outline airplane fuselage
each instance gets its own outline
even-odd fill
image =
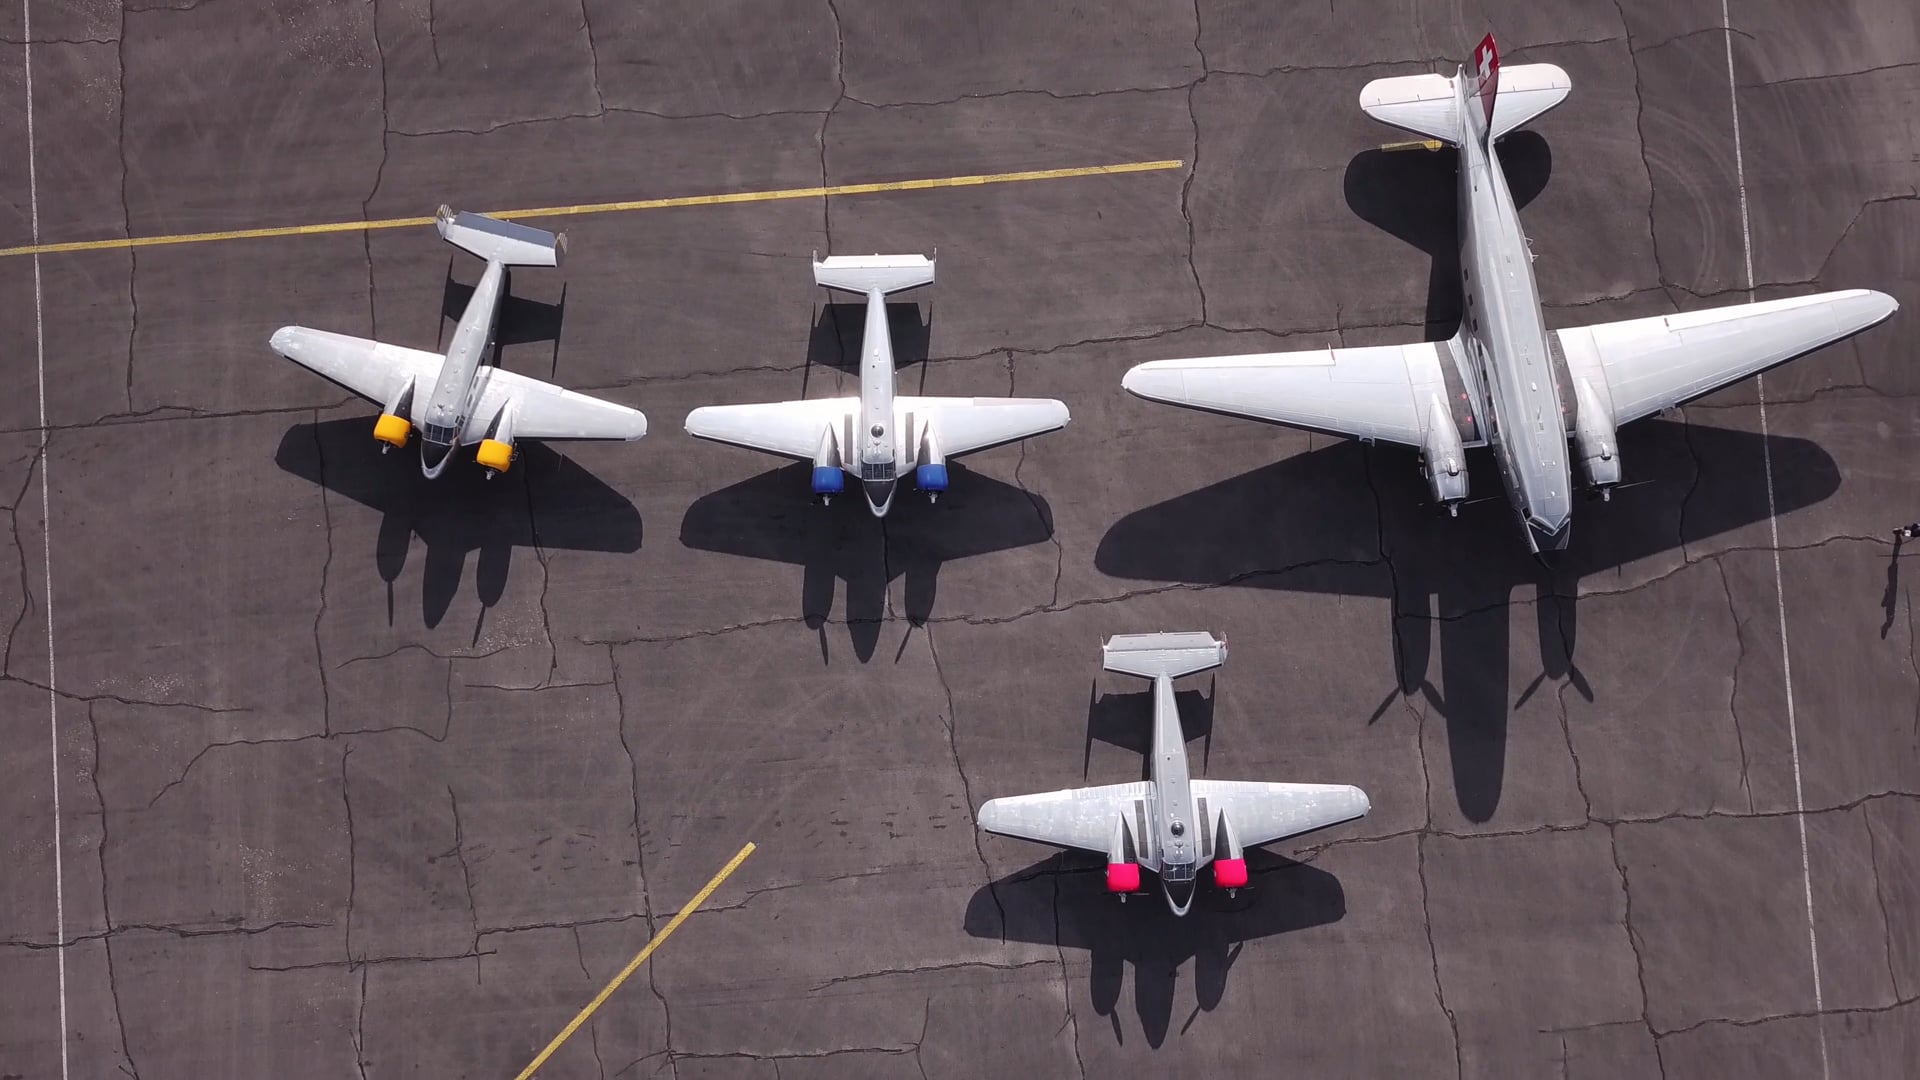
[[[505,279],[505,265],[490,259],[454,331],[434,389],[424,408],[416,411],[422,431],[422,473],[429,478],[437,477],[445,468],[478,403],[480,388],[478,376],[491,342]]]
[[[875,517],[884,517],[890,508],[899,475],[895,404],[895,363],[891,345],[884,292],[877,288],[867,291],[860,365],[860,425],[854,440],[857,447],[856,468],[868,506]]]
[[[1541,307],[1529,249],[1510,190],[1491,141],[1483,145],[1468,125],[1459,146],[1459,221],[1464,303],[1459,339],[1467,366],[1462,378],[1479,396],[1477,412],[1486,418],[1484,435],[1495,454],[1504,486],[1526,532],[1529,547],[1536,552],[1563,550],[1570,534],[1572,487],[1568,439],[1550,343]],[[1464,72],[1456,81],[1457,104],[1462,116],[1483,106],[1464,90]]]
[[[1170,676],[1160,675],[1153,679],[1154,707],[1154,730],[1150,762],[1152,793],[1148,801],[1148,822],[1157,854],[1156,873],[1169,906],[1176,915],[1184,915],[1192,904],[1199,867],[1200,830],[1211,826],[1201,819],[1192,792],[1185,740]]]

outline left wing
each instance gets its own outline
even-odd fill
[[[1142,782],[1090,787],[992,799],[982,805],[976,818],[979,826],[987,831],[1075,849],[1106,852],[1120,817],[1138,815],[1151,784]],[[1136,827],[1132,835],[1141,836],[1145,829]]]
[[[274,352],[383,407],[411,378],[415,380],[415,399],[423,401],[430,395],[445,358],[439,354],[397,346],[354,336],[290,325],[274,332],[269,343]]]
[[[698,407],[688,414],[685,424],[687,432],[695,437],[722,442],[802,460],[812,460],[820,446],[824,432],[830,427],[834,428],[842,446],[851,445],[850,421],[861,404],[856,396],[826,399],[808,399],[778,403],[711,406]]]
[[[935,433],[942,453],[950,457],[985,449],[1059,429],[1069,421],[1068,408],[1059,400],[1022,398],[979,398],[901,397],[896,400],[896,410],[925,418]]]
[[[513,407],[513,436],[541,440],[636,440],[647,434],[647,421],[641,411],[569,390],[497,367],[483,369],[480,377],[486,380],[479,407],[474,412],[476,419],[495,417],[511,402]],[[465,442],[477,442],[487,433],[470,425]]]
[[[1453,363],[1449,342],[1426,342],[1400,346],[1366,347],[1154,361],[1133,367],[1123,378],[1124,389],[1149,400],[1338,435],[1421,446],[1428,430],[1429,411],[1449,401],[1446,372]],[[1483,445],[1469,409],[1456,421],[1465,446]]]
[[[1610,399],[1615,426],[1678,405],[1862,331],[1888,318],[1899,306],[1889,295],[1872,290],[1852,290],[1558,330],[1557,335],[1574,381],[1586,377],[1595,390],[1604,390]]]
[[[1192,779],[1190,788],[1196,800],[1205,799],[1209,814],[1225,813],[1239,842],[1244,846],[1254,846],[1324,828],[1362,817],[1370,811],[1370,800],[1361,789],[1347,785],[1247,782]]]

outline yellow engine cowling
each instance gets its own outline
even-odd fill
[[[395,447],[405,448],[410,436],[411,426],[408,420],[392,414],[382,414],[377,421],[374,430],[374,438]]]
[[[511,444],[491,439],[482,439],[476,453],[476,461],[484,467],[502,473],[508,469],[513,458],[513,448]]]

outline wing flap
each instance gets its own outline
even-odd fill
[[[1558,330],[1557,334],[1573,378],[1587,377],[1604,385],[1611,400],[1614,424],[1618,425],[1673,407],[1862,331],[1888,318],[1899,306],[1889,295],[1869,290],[1852,290]]]
[[[686,432],[696,437],[803,460],[811,460],[820,445],[823,432],[831,425],[842,432],[859,407],[859,398],[811,399],[778,403],[707,406],[694,409],[686,418]]]
[[[1368,347],[1155,361],[1133,367],[1122,380],[1124,388],[1140,397],[1164,403],[1328,433],[1421,446],[1432,402],[1450,400],[1444,371],[1453,361],[1447,342],[1426,342],[1399,346]],[[1465,445],[1479,445],[1478,439],[1468,439]],[[1473,429],[1461,423],[1463,434]]]
[[[1370,800],[1361,789],[1348,785],[1249,782],[1196,779],[1190,782],[1195,799],[1205,799],[1211,812],[1225,814],[1242,846],[1254,846],[1336,825],[1362,817],[1370,811]]]
[[[1067,406],[1058,400],[1025,398],[950,398],[902,397],[895,400],[898,411],[924,417],[935,432],[942,454],[952,457],[1027,438],[1062,428],[1070,420]]]
[[[274,352],[383,407],[411,376],[416,381],[414,400],[425,401],[430,395],[444,358],[434,353],[411,349],[353,336],[295,326],[281,328],[272,335],[269,343]]]
[[[1121,816],[1133,814],[1138,803],[1145,798],[1151,786],[1147,781],[1123,784],[1088,787],[993,799],[982,805],[977,816],[979,826],[987,831],[1059,846],[1105,853],[1114,832],[1115,823]]]

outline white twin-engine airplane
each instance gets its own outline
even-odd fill
[[[833,256],[813,263],[816,284],[866,295],[866,312],[859,368],[860,396],[770,403],[710,406],[695,409],[686,418],[686,430],[693,436],[812,462],[812,491],[825,502],[844,491],[846,473],[858,478],[872,515],[884,518],[890,507],[899,477],[913,471],[918,488],[932,500],[948,488],[947,459],[1059,429],[1069,421],[1068,408],[1059,400],[1024,398],[973,398],[895,396],[895,367],[884,296],[935,282],[935,260],[917,255]]]
[[[1215,883],[1233,893],[1249,882],[1243,849],[1360,819],[1371,810],[1367,794],[1354,786],[1191,779],[1172,680],[1221,665],[1226,657],[1226,644],[1203,632],[1116,635],[1104,644],[1104,668],[1153,680],[1154,724],[1149,780],[988,800],[978,811],[978,826],[990,832],[1107,855],[1107,889],[1122,898],[1140,890],[1142,866],[1156,873],[1173,914],[1186,915],[1195,894],[1198,871],[1211,862]]]
[[[1563,100],[1571,87],[1565,71],[1552,64],[1530,64],[1501,70],[1491,35],[1474,50],[1475,76],[1429,74],[1373,80],[1362,89],[1359,105],[1377,120],[1458,146],[1460,246],[1465,302],[1461,328],[1451,340],[1416,344],[1156,361],[1133,367],[1122,380],[1127,391],[1151,400],[1322,432],[1416,446],[1434,498],[1455,513],[1469,492],[1463,449],[1492,445],[1506,489],[1535,554],[1564,549],[1569,539],[1573,489],[1568,440],[1588,486],[1605,498],[1622,476],[1615,431],[1622,424],[1676,406],[1873,326],[1898,309],[1894,299],[1877,291],[1851,290],[1558,330],[1546,330],[1528,246],[1493,142]]]
[[[422,428],[421,469],[428,479],[441,475],[456,446],[478,444],[476,458],[489,478],[511,466],[516,438],[548,440],[635,440],[647,433],[646,419],[640,411],[560,388],[483,362],[493,338],[508,266],[558,266],[566,245],[563,236],[470,213],[455,213],[443,204],[436,213],[436,228],[446,241],[486,260],[486,267],[454,331],[447,353],[443,355],[305,327],[284,327],[272,335],[269,346],[278,354],[383,407],[373,433],[386,450],[407,445],[415,422]]]

